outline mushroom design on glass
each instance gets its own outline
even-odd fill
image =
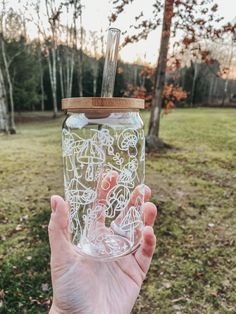
[[[72,171],[74,172],[74,176],[77,176],[77,172],[75,164],[74,155],[74,150],[76,146],[79,144],[75,141],[76,135],[77,134],[73,134],[64,129],[63,130],[63,134],[64,138],[63,143],[63,155],[64,159],[65,167],[67,171]]]
[[[117,231],[122,235],[128,237],[132,244],[134,243],[134,239],[135,229],[138,228],[143,225],[143,224],[140,213],[136,207],[137,206],[131,206],[128,211],[125,215],[122,220],[118,226],[116,226]]]
[[[76,157],[77,161],[81,164],[81,167],[87,166],[85,177],[86,181],[94,181],[96,178],[95,167],[101,164],[105,161],[105,154],[103,150],[93,139],[88,139],[83,141],[82,145],[76,148]]]
[[[105,129],[102,130],[97,132],[97,134],[98,142],[102,145],[106,146],[108,149],[108,154],[110,155],[114,155],[114,149],[112,145],[113,145],[114,139],[109,133],[109,130]]]
[[[137,175],[138,162],[136,158],[131,159],[130,157],[130,161],[126,164],[123,167],[118,177],[118,182],[123,184],[127,186],[128,187],[133,188],[134,186],[134,182],[135,178]]]
[[[75,210],[78,210],[77,206],[89,204],[93,202],[96,198],[96,192],[90,188],[85,187],[78,178],[73,178],[66,189],[66,200],[70,202],[72,209],[74,204],[75,206]]]
[[[120,135],[118,141],[118,146],[120,150],[127,151],[129,156],[136,156],[137,154],[137,150],[138,136],[137,131],[134,129],[125,129]]]
[[[125,208],[128,204],[130,197],[130,192],[128,188],[125,185],[119,184],[118,185],[112,188],[109,192],[106,199],[107,199],[106,217],[110,218],[114,218],[117,212],[119,212]]]

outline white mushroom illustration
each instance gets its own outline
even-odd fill
[[[91,139],[84,140],[80,146],[76,148],[76,158],[79,163],[81,163],[82,167],[86,164],[87,167],[85,175],[85,179],[88,181],[94,181],[96,177],[95,168],[98,165],[102,164],[105,160],[105,154],[102,147],[101,147],[95,142],[93,138]]]
[[[134,182],[135,178],[137,175],[138,162],[136,158],[133,158],[125,165],[124,166],[118,177],[117,182],[121,183],[129,187],[134,187]]]
[[[140,228],[143,224],[140,213],[136,207],[135,206],[131,206],[128,211],[125,215],[120,223],[116,228],[115,231],[119,234],[128,237],[132,244],[134,241],[135,228]]]
[[[108,154],[110,155],[114,155],[114,151],[113,146],[114,138],[110,135],[109,130],[105,129],[101,129],[103,130],[97,132],[98,142],[102,145],[106,146],[108,149]]]
[[[129,156],[136,156],[137,154],[137,150],[138,136],[137,131],[134,129],[125,129],[120,135],[118,141],[118,146],[120,150],[127,151]]]
[[[130,192],[128,188],[124,185],[120,184],[118,184],[110,190],[106,198],[107,202],[106,215],[106,217],[111,218],[115,217],[116,212],[119,212],[127,206],[130,198]]]
[[[68,186],[65,190],[66,192],[66,200],[69,201],[71,207],[71,211],[73,209],[78,210],[80,205],[84,205],[92,203],[96,198],[96,193],[93,189],[85,187],[79,180],[79,178],[73,178],[70,182]]]

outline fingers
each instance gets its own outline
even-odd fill
[[[140,185],[136,187],[132,193],[131,196],[129,205],[135,205],[136,202],[138,198],[143,196],[144,194],[144,202],[147,202],[151,197],[151,189],[146,185]]]
[[[156,205],[150,202],[146,202],[144,205],[143,216],[143,220],[145,225],[148,226],[153,226],[155,220],[157,215],[157,210]]]
[[[55,196],[57,195],[51,197],[51,204],[52,210],[51,217],[48,228],[49,234],[49,240],[51,249],[52,257],[59,258],[60,260],[60,258],[67,249],[68,251],[69,245],[69,238],[68,219],[69,211],[68,204],[59,196]]]
[[[141,206],[143,202],[142,198],[143,198],[145,203],[151,196],[151,190],[148,186],[144,185],[142,186],[137,186],[132,193],[130,199],[129,205],[122,210],[113,222],[113,227],[115,223],[116,224],[119,225],[119,224],[126,214],[131,206]]]
[[[141,245],[135,253],[134,256],[142,271],[143,271],[145,275],[149,269],[153,254],[155,250],[156,244],[156,238],[154,234],[153,228],[150,226],[146,226],[143,230],[143,240]]]
[[[110,175],[109,172],[102,180],[100,186],[98,186],[98,191],[97,195],[98,195],[96,200],[94,204],[95,208],[97,206],[99,209],[97,213],[96,221],[97,221],[104,224],[105,222],[105,215],[104,210],[105,210],[104,206],[106,203],[106,198],[111,189],[115,186],[117,182],[118,172],[116,171],[112,171]]]
[[[98,199],[99,203],[104,203],[105,205],[107,195],[110,191],[116,184],[117,182],[118,172],[116,171],[112,171],[110,175],[109,173],[102,179],[101,186],[98,187]]]

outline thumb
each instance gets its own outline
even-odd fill
[[[55,195],[51,197],[51,204],[52,210],[51,217],[48,228],[50,246],[51,250],[52,260],[54,257],[56,261],[60,261],[62,257],[70,247],[69,238],[69,230],[68,226],[69,216],[69,209],[68,204],[64,201],[62,197]]]

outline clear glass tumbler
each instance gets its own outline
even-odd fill
[[[78,253],[100,260],[114,260],[122,256],[132,253],[140,244],[143,225],[144,184],[145,158],[145,140],[142,121],[138,110],[144,107],[144,100],[124,98],[68,98],[62,100],[62,108],[67,111],[67,116],[63,124],[62,133],[65,197],[70,207],[70,226],[71,240]]]

